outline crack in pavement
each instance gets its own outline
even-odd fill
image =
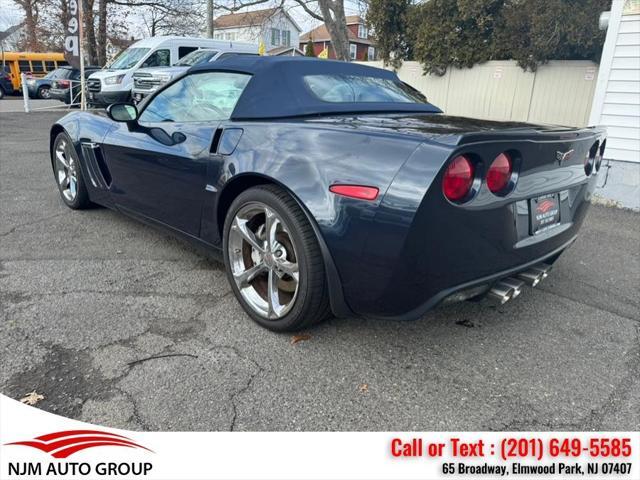
[[[14,233],[19,229],[49,220],[53,218],[59,217],[68,213],[62,211],[61,213],[55,214],[45,217],[34,220],[21,224],[16,225],[9,230],[5,232],[0,232],[0,237],[4,237]]]
[[[238,397],[248,391],[251,387],[255,379],[261,374],[267,370],[251,357],[244,354],[235,346],[231,345],[214,345],[210,350],[218,350],[225,349],[230,350],[238,357],[251,363],[256,367],[256,371],[251,373],[245,385],[237,390],[230,396],[230,400],[232,408],[232,416],[229,428],[229,431],[235,431],[238,415],[238,410],[237,401]]]
[[[591,411],[590,415],[581,422],[581,429],[597,431],[602,430],[603,420],[607,415],[618,411],[617,405],[621,403],[629,397],[632,387],[640,382],[640,322],[636,326],[636,346],[627,353],[629,359],[627,362],[627,373],[616,385],[602,405]]]

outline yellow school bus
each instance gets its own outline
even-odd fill
[[[17,52],[4,52],[0,54],[0,69],[4,65],[10,74],[12,83],[15,90],[21,90],[21,73],[37,77],[41,77],[61,66],[68,65],[62,53],[53,53],[49,52],[45,53]]]

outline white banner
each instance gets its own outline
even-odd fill
[[[54,415],[0,395],[0,479],[106,479],[243,479],[365,479],[500,478],[504,476],[522,478],[639,478],[640,435],[636,433],[592,432],[586,433],[564,432],[463,432],[327,433],[157,432],[132,432],[100,427]]]

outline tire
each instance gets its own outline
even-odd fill
[[[322,254],[315,234],[304,213],[292,197],[281,189],[271,185],[251,188],[241,193],[232,203],[226,216],[223,234],[223,253],[228,280],[236,297],[247,314],[261,326],[275,332],[296,331],[322,321],[330,316],[328,289]],[[271,219],[273,235],[267,238],[267,218]],[[249,275],[252,271],[261,273]]]
[[[37,91],[36,98],[43,99],[49,99],[50,97],[50,87],[48,86],[40,86]]]
[[[82,173],[82,169],[76,151],[70,138],[65,132],[61,132],[54,140],[54,146],[52,154],[52,163],[55,180],[61,197],[64,203],[71,209],[84,209],[88,208],[92,205],[90,201]]]

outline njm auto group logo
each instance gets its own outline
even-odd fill
[[[153,453],[153,451],[122,435],[96,430],[67,430],[45,434],[29,440],[17,441],[3,444],[6,446],[19,446],[33,448],[57,460],[49,461],[8,462],[8,475],[17,477],[32,476],[64,476],[68,475],[79,476],[102,476],[110,478],[121,476],[147,476],[152,468],[151,462],[107,462],[103,461],[95,463],[67,461],[66,460],[78,452],[99,447],[118,447],[132,449],[141,449]],[[100,455],[108,452],[100,449]]]

